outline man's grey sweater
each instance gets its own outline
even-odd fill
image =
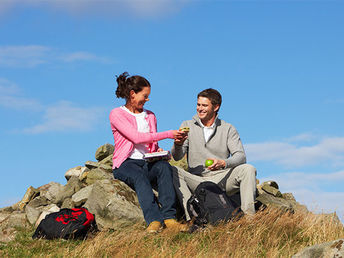
[[[202,125],[197,114],[191,120],[187,120],[182,123],[181,127],[189,127],[190,129],[187,140],[181,145],[174,144],[171,150],[172,155],[175,160],[179,160],[183,158],[186,153],[189,168],[188,171],[193,174],[202,174],[205,170],[204,164],[206,159],[212,158],[225,160],[226,164],[226,168],[232,168],[242,164],[246,163],[246,157],[240,137],[234,126],[216,117],[214,132],[209,138],[208,142],[205,142],[204,134]]]

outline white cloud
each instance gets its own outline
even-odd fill
[[[110,63],[110,60],[107,58],[95,55],[95,54],[83,51],[79,51],[68,53],[63,53],[57,49],[45,46],[37,45],[29,45],[27,46],[0,46],[0,66],[7,67],[19,67],[30,68],[35,67],[39,65],[61,61],[70,63],[71,62],[89,61],[103,63]]]
[[[292,167],[296,167],[319,164],[323,162],[329,162],[334,165],[340,165],[344,164],[344,137],[325,137],[318,142],[312,145],[301,145],[296,143],[284,142],[268,142],[249,144],[245,145],[245,148],[250,161],[265,161],[274,162],[290,168]],[[298,138],[294,136],[294,140]],[[305,137],[298,137],[300,139]]]
[[[317,138],[317,136],[311,133],[304,133],[299,135],[293,136],[291,137],[286,139],[287,142],[307,142],[313,140]]]
[[[281,182],[281,186],[284,190],[293,191],[300,189],[304,189],[306,188],[315,191],[317,191],[323,188],[326,183],[326,185],[331,184],[333,185],[338,184],[344,184],[344,170],[330,173],[315,173],[295,172],[291,172],[274,175],[270,175],[270,179],[272,178],[277,182]],[[268,179],[262,179],[264,181]]]
[[[79,51],[81,52],[76,52],[68,54],[63,55],[58,59],[60,59],[66,62],[86,61],[94,61],[102,63],[108,63],[110,62],[109,59],[103,57],[99,57],[93,54],[86,52],[85,52]]]
[[[60,101],[56,104],[44,105],[38,101],[21,95],[21,89],[15,84],[3,78],[0,78],[0,106],[11,109],[23,111],[38,111],[40,116],[43,112],[42,122],[36,125],[23,129],[15,130],[15,132],[34,134],[44,133],[54,131],[52,132],[71,131],[88,131],[92,130],[100,119],[104,118],[105,111],[100,107],[88,107],[86,108],[80,107],[71,102],[65,101]]]
[[[7,80],[3,78],[0,78],[0,106],[7,108],[19,110],[30,110],[37,111],[42,109],[42,106],[37,100],[21,96],[21,91],[19,87],[14,83]]]
[[[48,1],[36,0],[2,0],[0,3],[0,11],[4,12],[9,10],[10,7],[23,6],[38,8],[58,10],[69,13],[73,15],[104,15],[112,17],[132,15],[136,17],[153,17],[160,16],[172,13],[178,10],[191,0],[75,0],[71,1],[67,0],[52,0]]]
[[[0,66],[19,67],[34,67],[40,64],[46,63],[48,58],[47,57],[51,49],[47,47],[43,46],[33,45],[28,46],[4,46],[0,47]]]
[[[74,104],[70,102],[65,101],[61,101],[54,105],[47,107],[43,117],[43,122],[39,124],[29,128],[23,130],[24,133],[33,134],[38,134],[47,132],[76,131],[89,131],[92,129],[99,119],[103,117],[103,112],[102,108],[95,107],[83,108],[79,107]]]

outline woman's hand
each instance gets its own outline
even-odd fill
[[[188,133],[183,131],[178,130],[174,130],[173,132],[174,136],[174,143],[178,145],[182,145],[187,138],[188,137]]]

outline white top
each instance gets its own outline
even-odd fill
[[[204,126],[200,120],[201,125],[203,129],[205,141],[207,143],[209,139],[214,132],[215,128],[215,122],[209,127]]]
[[[121,108],[136,118],[138,132],[146,133],[150,132],[150,128],[147,120],[146,119],[147,114],[145,109],[140,113],[136,114],[127,109],[125,106],[121,106]],[[143,159],[143,155],[148,152],[149,152],[149,145],[147,144],[134,144],[133,150],[131,152],[129,156],[129,158],[134,159]]]

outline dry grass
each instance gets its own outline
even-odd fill
[[[220,225],[215,227],[210,227],[200,232],[192,234],[182,233],[176,233],[164,231],[159,234],[153,235],[146,234],[142,225],[137,225],[124,229],[112,232],[101,232],[95,238],[87,240],[73,249],[65,249],[62,256],[66,256],[79,257],[83,256],[94,257],[230,257],[289,257],[301,250],[305,247],[319,243],[330,241],[344,237],[344,229],[342,225],[334,220],[328,219],[323,219],[325,216],[310,214],[282,214],[275,210],[258,212],[254,217],[250,219],[244,218],[238,221]]]
[[[0,244],[0,257],[290,257],[307,246],[330,241],[344,237],[344,229],[341,223],[326,215],[317,215],[310,213],[282,214],[277,210],[265,210],[258,213],[250,219],[245,217],[236,221],[214,227],[210,226],[204,230],[193,234],[169,232],[165,230],[158,234],[152,235],[146,233],[143,224],[137,224],[120,228],[111,232],[101,232],[84,241],[46,240],[31,240],[34,229],[23,231],[18,234],[15,241],[5,244]]]

